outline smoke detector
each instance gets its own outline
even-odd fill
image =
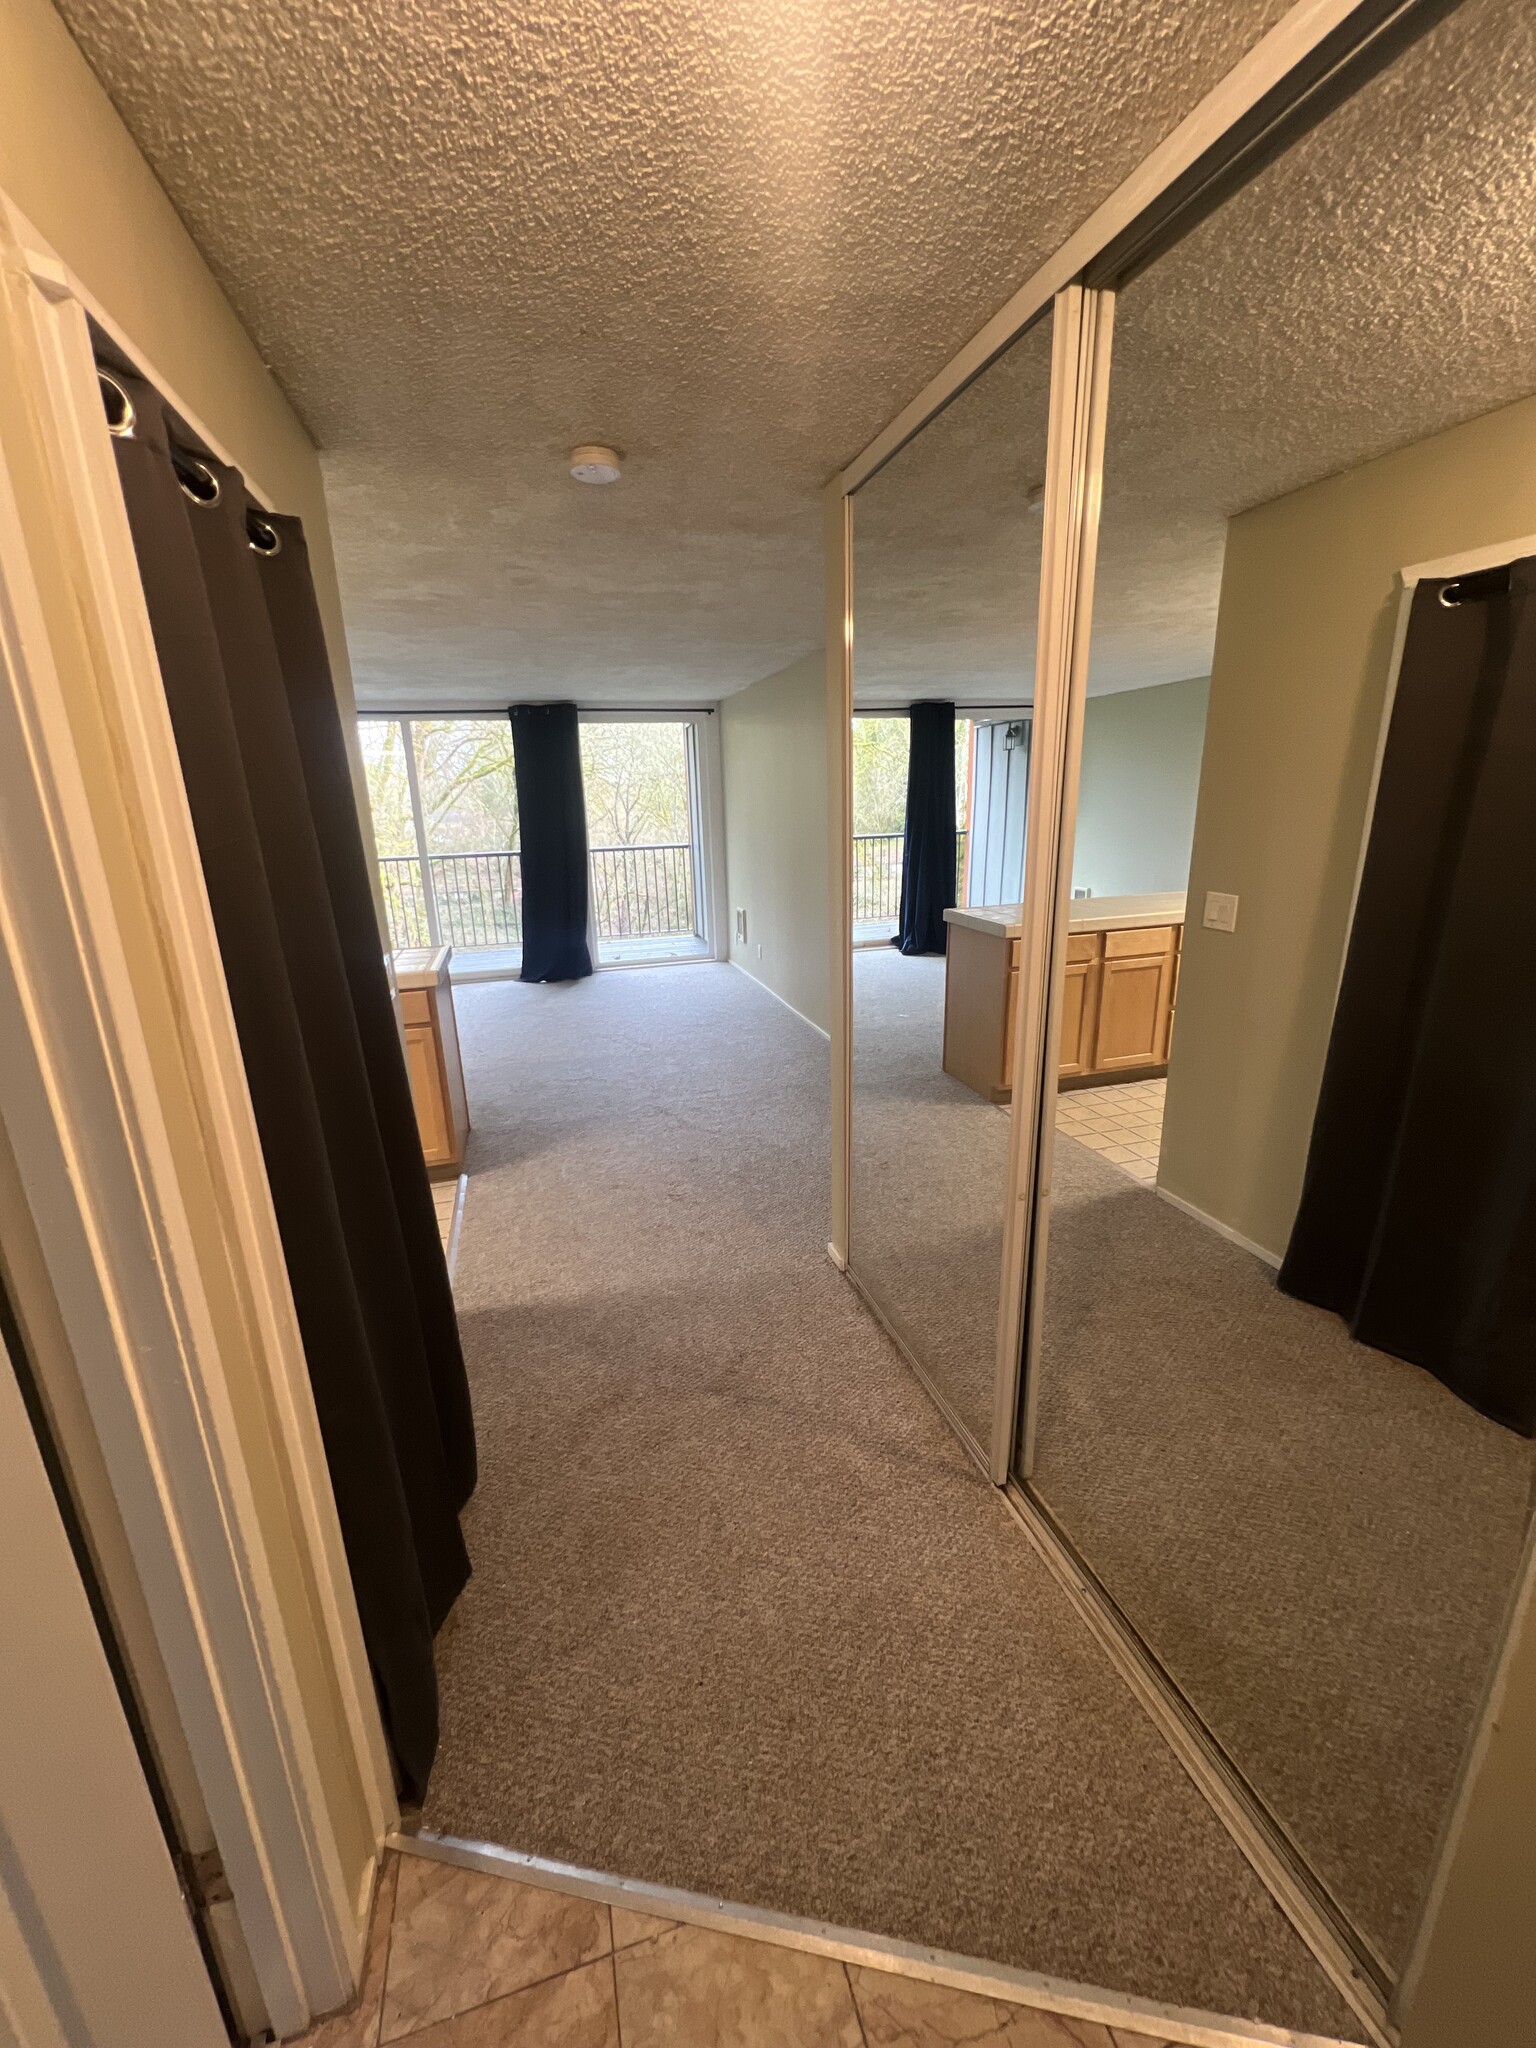
[[[622,458],[618,452],[606,445],[584,444],[573,449],[570,454],[569,473],[576,481],[588,484],[611,484],[619,480],[622,472]]]

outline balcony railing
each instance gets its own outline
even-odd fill
[[[855,924],[894,923],[899,915],[904,835],[900,832],[854,834],[853,839],[853,919]],[[967,834],[963,827],[956,834],[956,885],[963,883]]]
[[[600,940],[689,935],[697,930],[692,846],[685,844],[591,848],[590,873],[594,916]],[[518,948],[522,942],[522,878],[519,852],[474,852],[428,855],[431,892],[436,914],[437,943],[449,943],[459,949]],[[421,862],[414,856],[391,856],[378,863],[393,946],[426,946],[434,942]]]

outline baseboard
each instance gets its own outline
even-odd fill
[[[815,1032],[825,1041],[830,1042],[829,1032],[804,1015],[767,983],[753,974],[738,960],[732,957],[728,963],[785,1008],[802,1023]]]
[[[1154,1190],[1159,1197],[1226,1240],[1254,1256],[1273,1269],[1278,1269],[1282,1262],[1281,1256],[1270,1251],[1199,1209],[1159,1183]]]

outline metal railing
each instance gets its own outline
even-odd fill
[[[594,915],[599,938],[614,939],[684,936],[698,930],[692,846],[685,844],[591,848],[590,873]],[[512,851],[428,855],[432,904],[436,914],[437,941],[462,949],[520,947],[522,942],[522,885],[520,853]],[[395,948],[433,944],[432,919],[420,861],[414,856],[381,857],[379,865],[392,943]]]
[[[856,924],[895,922],[899,914],[904,835],[900,832],[853,834],[853,919]],[[963,883],[967,834],[963,827],[956,834],[956,885]]]

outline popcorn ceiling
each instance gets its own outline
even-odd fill
[[[669,703],[712,700],[792,661],[821,643],[820,489],[1285,9],[1283,0],[690,0],[350,0],[61,0],[60,10],[322,451],[360,700],[370,704],[501,704],[519,693]],[[1510,183],[1515,147],[1482,146],[1530,83],[1531,24],[1510,0],[1471,0],[1432,40],[1479,15],[1497,15],[1497,77],[1451,64],[1410,170],[1370,178],[1363,206],[1351,159],[1323,158],[1286,202],[1304,210],[1200,255],[1198,237],[1132,290],[1148,307],[1144,344],[1116,369],[1127,451],[1141,464],[1187,455],[1199,545],[1143,534],[1160,566],[1208,584],[1211,513],[1265,495],[1443,410],[1494,404],[1529,372],[1508,322],[1527,305],[1503,240],[1530,213],[1529,177]],[[1458,150],[1470,133],[1499,194],[1496,233],[1424,215],[1460,180]],[[1426,239],[1452,261],[1450,299],[1421,343],[1401,332],[1416,295],[1380,287],[1424,262]],[[592,438],[625,451],[623,482],[599,493],[569,481],[568,448]],[[1500,263],[1498,303],[1485,314],[1465,301],[1490,261]],[[988,571],[978,558],[976,661],[986,662]],[[1144,618],[1176,637],[1184,624],[1158,598]],[[1340,252],[1330,234],[1349,220],[1367,239]],[[1441,375],[1449,327],[1462,341],[1454,377]],[[1307,395],[1319,369],[1331,379],[1327,405]]]

